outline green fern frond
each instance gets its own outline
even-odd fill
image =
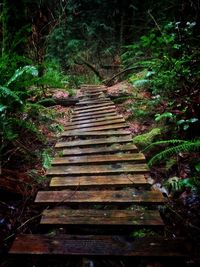
[[[163,151],[160,152],[153,157],[152,157],[150,161],[148,162],[149,166],[151,166],[155,163],[164,159],[168,158],[173,155],[177,154],[181,152],[194,152],[199,150],[200,148],[200,139],[196,139],[198,140],[190,141],[185,141],[181,144],[168,148]],[[173,141],[173,145],[175,140],[167,140],[168,142],[164,142],[167,143],[169,143],[170,142],[168,141]],[[162,143],[163,145],[163,142],[155,142],[158,143]],[[179,142],[184,140],[177,140]]]
[[[22,102],[18,96],[16,95],[18,94],[16,94],[8,88],[3,86],[0,86],[0,98],[5,99],[9,99],[9,102],[11,102],[10,99],[11,97],[11,100],[19,103],[22,104]]]
[[[38,71],[36,67],[27,65],[27,66],[22,67],[16,70],[14,74],[9,80],[6,84],[6,86],[8,86],[19,78],[24,74],[27,73],[25,74],[29,74],[33,76],[38,76]]]
[[[151,149],[153,147],[158,145],[173,144],[180,144],[186,142],[186,143],[189,141],[176,139],[172,139],[170,140],[163,140],[155,142],[152,143],[142,150],[142,152],[144,152]]]

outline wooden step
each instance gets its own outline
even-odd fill
[[[119,129],[128,128],[128,125],[125,123],[115,123],[117,124],[107,125],[97,126],[93,126],[85,128],[78,128],[78,130],[81,131],[87,131],[85,132],[92,131],[101,131],[108,130]],[[74,128],[74,130],[77,129],[77,128]]]
[[[118,118],[120,119],[115,119],[102,121],[86,123],[82,123],[81,125],[81,123],[77,125],[76,124],[74,125],[69,123],[68,125],[70,125],[65,127],[64,128],[65,131],[70,130],[85,128],[100,126],[106,125],[110,125],[110,126],[114,124],[124,123],[126,121],[122,118]]]
[[[133,154],[124,154],[104,155],[97,155],[94,157],[93,155],[85,156],[81,156],[61,157],[57,157],[53,159],[52,164],[57,166],[60,165],[66,165],[83,164],[102,163],[108,163],[123,162],[127,162],[144,163],[145,161],[145,159],[144,154],[140,153],[135,153]]]
[[[79,137],[83,136],[81,137],[94,136],[116,136],[129,135],[132,133],[129,131],[122,130],[116,131],[118,130],[114,131],[110,130],[104,131],[100,131],[86,132],[82,132],[78,130],[74,130],[70,131],[65,131],[60,134],[61,137],[71,137],[75,136]]]
[[[102,99],[94,100],[84,100],[80,101],[76,104],[77,106],[84,105],[93,104],[98,103],[96,104],[103,103],[114,103],[112,102],[111,102],[109,98],[100,98]]]
[[[115,109],[115,106],[112,104],[107,105],[109,106],[97,107],[91,108],[79,110],[75,110],[73,113],[73,115],[78,115],[86,113],[93,113],[91,112],[106,110]]]
[[[143,186],[144,189],[150,187],[150,185],[144,175],[140,174],[128,174],[126,175],[123,174],[119,175],[109,175],[83,176],[79,176],[81,175],[70,177],[53,177],[50,182],[50,187],[56,188],[57,187],[74,187],[78,188],[86,186],[111,186],[111,185],[116,187],[119,186]]]
[[[83,90],[84,94],[86,90],[87,92],[87,90],[90,91],[98,90],[99,91],[103,90],[107,90],[107,87],[104,85],[93,85],[90,84],[86,85],[81,85],[81,90]]]
[[[106,103],[100,103],[102,104],[98,104],[92,105],[93,104],[89,105],[88,105],[84,107],[76,107],[75,106],[74,111],[81,111],[87,109],[85,110],[93,108],[98,108],[110,106],[110,104]],[[113,107],[116,107],[114,106],[116,105],[112,104]]]
[[[142,258],[146,257],[167,258],[167,259],[176,257],[186,258],[190,258],[190,255],[196,251],[196,246],[190,242],[183,242],[183,240],[169,240],[162,238],[151,237],[137,238],[131,238],[130,236],[88,235],[75,235],[55,234],[51,235],[33,234],[18,234],[10,249],[9,254],[19,255],[19,254],[23,255],[48,256],[54,255],[79,256],[111,256],[142,257]]]
[[[83,88],[85,89],[81,89],[81,92],[84,96],[89,93],[89,94],[92,93],[107,93],[107,88]]]
[[[147,226],[164,226],[163,220],[162,220],[158,211],[154,210],[145,210],[141,211],[137,210],[94,210],[95,209],[70,210],[65,208],[59,207],[50,210],[46,210],[42,213],[42,217],[40,222],[41,224],[68,225],[105,225],[136,226],[144,227]]]
[[[111,120],[122,119],[123,117],[119,115],[116,115],[112,116],[105,116],[101,118],[95,118],[83,120],[83,119],[76,121],[70,122],[66,125],[68,126],[77,125],[89,123],[96,122],[106,121]]]
[[[89,203],[93,204],[97,203],[108,204],[146,204],[144,205],[151,204],[161,204],[165,203],[165,199],[161,193],[157,191],[141,191],[132,189],[130,190],[123,190],[111,191],[107,190],[89,191],[68,190],[56,191],[38,191],[35,201],[35,203],[55,204],[58,203]]]
[[[78,103],[86,101],[95,100],[106,100],[110,102],[111,102],[111,99],[106,96],[106,95],[102,93],[97,96],[95,96],[93,95],[92,97],[87,95],[83,95],[85,96],[79,98],[79,102]]]
[[[92,104],[87,106],[81,107],[76,107],[75,106],[74,111],[80,111],[89,109],[94,108],[102,107],[106,106],[110,106],[110,103],[103,103],[94,105]],[[115,107],[115,106],[113,103],[112,105]]]
[[[79,155],[96,154],[104,154],[120,152],[128,151],[137,152],[137,147],[133,144],[118,144],[116,143],[106,147],[105,146],[101,147],[83,148],[82,148],[64,149],[62,153],[63,156]]]
[[[122,136],[120,137],[110,137],[106,138],[90,139],[85,140],[67,141],[67,142],[65,141],[56,143],[55,148],[75,147],[76,147],[92,145],[106,144],[119,143],[129,142],[132,141],[132,137],[130,136]]]
[[[101,174],[128,173],[140,173],[144,174],[149,172],[149,167],[145,164],[115,163],[111,164],[97,165],[75,166],[54,166],[49,169],[48,169],[46,174],[49,176],[63,176],[67,175],[88,174],[92,175],[93,174]]]
[[[100,111],[90,112],[79,115],[72,115],[72,120],[77,119],[81,119],[83,117],[87,117],[85,116],[92,118],[94,117],[95,119],[97,116],[98,115],[103,116],[107,116],[112,113],[113,115],[117,115],[116,110],[114,109],[109,109],[111,110],[107,109],[109,110]]]
[[[100,114],[96,114],[79,116],[74,116],[72,115],[71,121],[73,122],[77,121],[86,120],[100,118],[104,118],[110,116],[117,116],[119,115],[115,112],[111,111],[112,112],[107,112]]]

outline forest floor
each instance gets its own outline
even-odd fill
[[[45,176],[45,169],[41,160],[31,161],[27,164],[23,164],[23,160],[19,165],[19,158],[12,157],[9,162],[3,170],[1,177],[0,188],[2,188],[0,198],[0,255],[6,254],[11,243],[16,233],[33,233],[39,224],[39,218],[42,210],[38,210],[38,206],[33,203],[37,190],[48,186],[48,180]],[[200,239],[200,228],[197,226],[200,225],[200,201],[198,196],[186,190],[172,197],[173,198],[161,212],[166,224],[166,235],[174,238],[182,236],[192,239],[198,243]],[[144,90],[136,94],[133,87],[127,82],[122,82],[108,88],[109,95],[113,97],[118,112],[126,119],[133,137],[149,131],[155,126],[156,127],[154,118],[149,111],[150,116],[146,116],[142,119],[138,116],[134,116],[131,106],[139,100],[143,99],[142,109],[146,108],[145,103],[151,99],[151,95]],[[58,105],[47,107],[55,111],[57,115],[54,123],[65,127],[70,119],[71,113],[73,106],[65,107]],[[53,149],[57,139],[57,135],[48,130],[49,129],[44,127],[40,130],[48,137],[48,144],[30,143],[30,149],[44,149],[51,147],[50,153],[52,158],[55,152]],[[163,166],[158,164],[151,170],[152,178],[152,183],[156,190],[161,190],[163,193],[163,185],[166,175]],[[68,97],[64,90],[53,90],[53,97],[57,98]],[[139,266],[157,267],[163,267],[162,263],[149,264]],[[182,172],[187,172],[187,161],[185,158],[185,164],[181,164]],[[0,262],[0,267],[8,267],[6,258]],[[195,266],[196,259],[192,259],[185,266]],[[106,265],[101,266],[123,266],[123,264],[113,265],[111,262]],[[156,107],[158,112],[163,108],[163,104]],[[176,172],[174,169],[169,176],[174,176]],[[81,95],[78,89],[76,96]],[[117,98],[118,95],[124,95],[126,96]],[[24,141],[28,145],[29,140]],[[151,155],[146,154],[148,159]]]

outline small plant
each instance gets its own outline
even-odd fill
[[[45,169],[49,169],[51,167],[52,157],[50,154],[51,154],[49,149],[47,149],[43,151],[42,154],[42,162],[43,166]]]
[[[183,192],[186,188],[190,188],[190,189],[195,187],[195,184],[193,180],[188,178],[182,179],[181,179],[178,177],[171,177],[173,178],[169,178],[164,184],[164,185],[168,190],[168,191],[173,193],[178,192]]]
[[[168,145],[166,146],[173,145],[170,147],[168,147],[163,150],[152,157],[148,163],[151,166],[155,163],[162,160],[166,160],[171,156],[176,155],[181,152],[195,152],[200,150],[200,139],[188,141],[186,140],[180,140],[177,139],[173,140],[166,140],[155,142],[146,147],[143,151],[143,152],[148,150],[155,146],[162,145]]]
[[[142,229],[132,232],[130,236],[136,238],[143,238],[149,236],[155,236],[155,232],[152,231],[148,229]]]

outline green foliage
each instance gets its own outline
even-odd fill
[[[172,140],[167,140],[155,142],[146,147],[143,151],[149,150],[150,149],[155,146],[162,145],[167,145],[167,149],[166,148],[152,157],[148,164],[150,165],[150,166],[159,161],[164,160],[166,161],[168,158],[181,152],[195,152],[200,150],[200,139],[198,139],[196,140]],[[170,147],[168,147],[170,145],[173,145]]]
[[[169,191],[173,193],[177,192],[178,191],[183,191],[187,188],[191,188],[191,189],[196,187],[196,183],[195,183],[194,179],[184,178],[186,179],[181,179],[178,177],[171,177],[173,178],[169,178],[164,184]]]
[[[173,118],[173,114],[170,112],[165,112],[161,114],[155,114],[155,121],[157,121],[157,122],[163,119],[170,118],[170,119]]]
[[[156,137],[161,135],[162,133],[161,129],[159,128],[154,128],[147,133],[140,135],[137,136],[133,138],[133,142],[138,145],[144,147],[152,143],[152,142],[155,138]]]
[[[44,72],[42,76],[38,78],[37,83],[38,86],[43,86],[53,88],[67,88],[67,86],[69,82],[69,76],[64,74],[60,67],[59,66],[58,62],[54,61],[48,61],[43,64]]]
[[[0,135],[1,143],[0,147],[1,157],[8,156],[9,152],[9,148],[12,152],[12,147],[18,146],[25,143],[20,140],[23,140],[25,135],[27,136],[27,141],[30,135],[33,140],[37,140],[44,143],[45,139],[40,130],[38,129],[40,124],[48,123],[53,120],[54,116],[53,111],[48,111],[41,105],[36,103],[32,103],[31,98],[37,94],[37,90],[32,90],[31,85],[38,81],[38,72],[36,67],[31,65],[25,65],[13,70],[13,74],[6,81],[7,73],[5,66],[1,67],[0,65],[0,71],[2,75],[2,80],[4,83],[0,88]]]
[[[142,238],[150,236],[154,236],[156,235],[155,232],[152,231],[148,229],[142,229],[132,232],[130,236],[136,238]]]
[[[25,74],[26,74],[37,77],[38,75],[38,71],[36,67],[34,66],[23,66],[25,67],[21,67],[15,71],[14,75],[11,77],[5,85],[8,86],[9,86],[14,82],[20,78]]]
[[[191,90],[187,90],[193,87],[199,79],[200,73],[198,62],[200,56],[200,52],[198,48],[198,37],[196,29],[197,26],[195,21],[190,23],[189,21],[185,23],[177,22],[170,22],[154,29],[150,30],[148,34],[141,37],[139,42],[133,45],[126,46],[126,50],[122,56],[122,59],[125,65],[133,65],[137,64],[142,65],[152,72],[150,85],[150,89],[153,94],[159,94],[164,97],[178,97],[190,94],[191,96]]]
[[[140,96],[139,98],[137,95],[138,94],[134,94],[130,97],[126,97],[129,98],[130,100],[130,98],[134,100],[133,102],[127,105],[127,109],[131,111],[133,115],[129,117],[131,118],[142,119],[147,118],[149,119],[155,115],[155,106],[156,106],[160,103],[160,99],[159,98],[155,99],[145,98]]]
[[[42,154],[42,162],[43,166],[45,169],[49,169],[51,166],[52,159],[51,155],[51,151],[48,149],[47,149],[43,151]]]

